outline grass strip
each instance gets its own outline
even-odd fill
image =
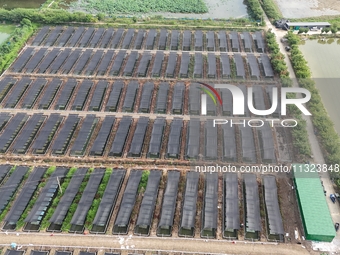
[[[67,214],[62,225],[61,229],[63,232],[67,232],[70,230],[71,226],[71,221],[74,214],[77,208],[77,206],[79,202],[89,180],[90,176],[93,171],[93,168],[90,168],[86,174],[76,196],[75,197],[72,204],[71,205]]]
[[[32,197],[23,213],[18,221],[16,225],[16,228],[17,230],[21,228],[25,225],[25,220],[28,215],[28,214],[33,207],[42,189],[46,184],[47,179],[50,177],[55,170],[57,168],[54,166],[52,166],[48,168],[43,176],[41,181]]]
[[[64,179],[63,184],[62,182],[61,187],[62,193],[59,188],[58,191],[58,192],[55,198],[53,199],[52,204],[48,210],[41,224],[40,229],[47,229],[50,224],[49,220],[53,215],[56,208],[59,203],[61,198],[63,194],[62,192],[65,192],[73,176],[77,169],[78,168],[72,167],[69,171]]]
[[[92,228],[92,224],[96,214],[102,198],[106,188],[111,175],[113,170],[111,169],[113,168],[107,168],[100,185],[98,189],[92,204],[87,214],[87,216],[85,222],[85,228],[90,229]]]

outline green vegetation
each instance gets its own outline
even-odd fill
[[[75,12],[71,13],[65,10],[61,9],[44,9],[40,10],[36,9],[30,9],[19,8],[11,10],[0,9],[0,20],[4,21],[15,22],[21,22],[22,18],[26,18],[35,23],[50,24],[58,24],[68,22],[95,22],[96,18],[89,14],[86,14],[82,12]]]
[[[80,200],[84,190],[85,190],[87,184],[91,174],[93,172],[93,168],[90,168],[84,177],[82,184],[81,184],[77,194],[76,195],[73,202],[70,207],[62,225],[61,231],[62,230],[63,232],[67,232],[70,230],[71,224],[72,223],[70,223],[75,212],[77,208],[77,205]]]
[[[267,16],[270,20],[272,22],[274,21],[282,18],[282,16],[275,3],[274,4],[274,0],[261,0],[261,4],[263,9]]]
[[[308,139],[308,134],[306,128],[306,123],[302,118],[300,110],[290,104],[289,108],[289,112],[298,122],[297,126],[292,129],[292,136],[294,144],[294,148],[298,151],[299,156],[303,158],[311,155],[311,150],[310,145]],[[289,73],[286,64],[284,60],[284,55],[280,51],[279,46],[276,41],[274,34],[269,31],[266,34],[266,39],[268,47],[271,53],[271,62],[275,71],[279,76],[281,80],[282,87],[292,87],[292,82],[289,77]],[[292,97],[296,95],[288,95]]]
[[[256,23],[244,18],[240,19],[224,20],[202,20],[198,19],[194,20],[176,19],[166,19],[158,15],[159,16],[149,17],[144,19],[138,18],[136,24],[132,18],[122,17],[106,18],[105,20],[106,24],[101,24],[96,26],[107,27],[112,27],[135,28],[142,28],[146,29],[153,28],[179,29],[180,30],[188,29],[190,30],[194,29],[211,30],[209,31],[228,29],[228,30],[245,31],[256,31],[259,29]]]
[[[260,4],[258,0],[246,0],[247,5],[248,7],[248,11],[251,17],[257,21],[259,21],[263,19],[263,12]]]
[[[320,94],[315,85],[315,82],[311,78],[311,73],[307,63],[298,47],[300,39],[299,37],[291,32],[288,32],[286,36],[291,47],[291,58],[292,64],[296,74],[300,86],[309,90],[311,94],[311,99],[307,104],[309,109],[312,114],[312,120],[321,144],[324,150],[324,154],[325,158],[327,164],[340,164],[340,138],[334,129],[334,125],[332,121],[328,115],[323,105]],[[332,171],[331,174],[333,178],[335,178],[337,186],[340,187],[340,173]]]
[[[0,73],[4,72],[11,64],[17,57],[17,55],[20,50],[33,33],[35,29],[35,28],[28,19],[22,19],[21,27],[15,29],[14,31],[8,39],[0,45]]]
[[[307,22],[328,22],[334,26],[340,28],[340,15],[336,15],[332,16],[326,16],[312,17],[308,18],[292,19],[288,19],[292,22],[300,22],[298,21]]]
[[[16,26],[11,24],[9,25],[0,25],[0,32],[3,33],[11,34],[15,31],[16,27]]]
[[[266,39],[268,48],[271,54],[271,61],[273,68],[278,74],[280,78],[285,80],[289,78],[289,73],[287,67],[287,66],[284,60],[284,56],[280,51],[279,45],[277,43],[275,38],[275,34],[268,31],[266,34]],[[288,84],[286,84],[284,85],[288,86],[292,86]]]
[[[300,27],[298,32],[299,34],[304,33],[308,33],[309,32],[309,28],[302,28]]]
[[[81,0],[79,1],[75,1],[71,3],[71,7],[78,9],[79,8],[83,8],[87,11],[91,13],[96,12],[101,12],[109,15],[113,15],[119,13],[130,14],[139,13],[162,12],[185,13],[205,13],[209,11],[203,0],[142,0],[144,1],[138,0]]]
[[[43,176],[42,180],[38,186],[35,192],[29,202],[27,206],[17,223],[16,228],[17,229],[18,229],[22,228],[25,224],[24,220],[25,220],[28,215],[28,214],[33,207],[42,189],[46,184],[46,179],[48,179],[52,174],[55,171],[56,167],[54,166],[52,166],[48,168]]]
[[[63,193],[62,194],[58,188],[58,192],[46,214],[41,224],[40,229],[44,229],[48,228],[49,224],[49,220],[52,216],[57,206],[58,205],[63,194]],[[74,167],[70,169],[66,176],[64,181],[61,185],[62,193],[63,191],[64,193],[67,188],[73,176],[77,169],[77,168]]]
[[[0,20],[17,23],[26,18],[30,20],[34,23],[45,24],[63,24],[68,25],[69,23],[74,26],[73,22],[78,22],[93,23],[88,25],[92,25],[98,27],[114,27],[118,26],[124,28],[145,28],[143,29],[154,28],[181,29],[199,29],[216,30],[227,29],[231,30],[235,29],[238,31],[253,31],[258,30],[258,24],[255,22],[245,18],[235,19],[212,20],[210,19],[205,20],[199,19],[190,20],[184,19],[174,19],[164,18],[163,16],[159,15],[141,18],[140,16],[129,17],[105,16],[105,14],[101,12],[94,16],[90,14],[86,14],[81,12],[77,12],[71,13],[63,9],[42,8],[41,10],[35,9],[22,9],[18,8],[10,11],[8,10],[0,9]],[[97,20],[101,22],[100,24],[96,24]]]
[[[138,192],[141,192],[142,189],[145,190],[147,185],[148,179],[150,172],[149,170],[144,170],[146,171],[143,171],[140,183],[138,188]]]
[[[104,193],[109,180],[113,170],[111,169],[113,168],[107,168],[100,185],[95,196],[95,198],[87,215],[85,222],[85,226],[87,229],[91,229],[92,227],[92,223],[96,214],[100,203]]]

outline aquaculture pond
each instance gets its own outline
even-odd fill
[[[320,92],[324,106],[335,125],[336,130],[340,135],[340,102],[339,98],[340,92],[340,75],[339,68],[340,46],[340,39],[322,39],[318,40],[308,40],[303,43],[300,48],[312,72],[312,75]]]

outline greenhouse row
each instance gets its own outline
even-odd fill
[[[59,166],[51,168],[46,166],[37,167],[1,165],[0,170],[7,175],[0,189],[5,192],[1,203],[5,209],[9,209],[5,219],[4,230],[15,230],[22,220],[24,221],[23,231],[36,232],[47,226],[47,231],[59,232],[64,231],[65,224],[69,224],[68,231],[72,233],[83,233],[86,225],[91,224],[90,232],[97,234],[103,234],[107,233],[109,222],[113,222],[112,234],[117,235],[126,235],[131,231],[136,235],[149,236],[155,219],[154,214],[159,194],[163,194],[160,201],[159,211],[160,215],[156,225],[156,234],[161,237],[172,236],[174,229],[177,202],[180,201],[178,236],[183,237],[192,237],[196,236],[197,221],[200,221],[200,238],[216,238],[216,231],[222,227],[222,237],[230,240],[239,238],[240,222],[244,222],[245,239],[258,240],[262,231],[267,231],[268,241],[283,242],[283,223],[278,202],[277,183],[274,175],[264,175],[259,179],[253,174],[224,173],[222,178],[223,182],[219,184],[219,175],[215,173],[200,174],[199,172],[189,171],[182,175],[179,170],[168,170],[164,172],[156,169],[146,170],[131,169],[128,171],[121,168],[71,168]],[[61,197],[58,185],[67,181],[68,184]],[[222,209],[218,210],[218,196],[222,197]],[[263,203],[265,210],[264,215],[260,214],[260,203]],[[260,201],[259,186],[263,191],[263,201]],[[144,192],[137,209],[137,197]],[[218,218],[222,212],[222,226],[218,225]],[[10,204],[11,199],[16,195],[14,203]],[[95,204],[98,210],[90,211]],[[34,204],[29,203],[34,196]],[[262,217],[267,224],[262,225]],[[29,171],[27,180],[23,181],[25,177]],[[240,214],[242,206],[245,213]],[[219,194],[219,185],[223,194]],[[244,219],[239,218],[244,214]],[[88,218],[91,211],[92,216]],[[164,192],[159,191],[164,188]]]
[[[6,118],[0,132],[0,153],[45,155],[50,153],[54,156],[70,155],[75,157],[92,156],[104,156],[108,153],[109,157],[122,157],[139,158],[143,157],[156,158],[180,159],[183,152],[186,160],[199,159],[210,161],[221,159],[228,162],[239,162],[236,144],[240,143],[240,149],[241,161],[247,163],[255,163],[259,161],[256,152],[260,152],[261,161],[267,163],[276,163],[275,134],[267,122],[261,127],[254,129],[248,126],[240,126],[221,125],[222,133],[222,140],[218,143],[218,129],[213,127],[213,120],[201,121],[193,117],[188,123],[185,130],[183,118],[175,118],[171,121],[167,122],[163,116],[152,120],[144,116],[134,119],[130,116],[124,116],[118,119],[113,115],[108,115],[102,118],[94,114],[88,114],[84,117],[74,114],[65,116],[55,113],[48,116],[38,113],[30,115],[22,112],[15,115],[3,114]],[[203,133],[203,151],[201,152],[201,140],[196,138],[201,137],[201,129]],[[184,152],[181,146],[184,133],[186,136]],[[169,133],[167,137],[164,136],[167,125]],[[255,140],[259,141],[259,149],[255,145]],[[109,136],[114,137],[109,145]],[[166,142],[166,146],[162,148],[162,144]],[[112,129],[117,125],[117,131]],[[109,151],[105,153],[106,147]],[[148,130],[150,135],[146,135]]]
[[[180,31],[178,30],[168,30],[164,29],[158,30],[152,29],[148,30],[142,29],[136,30],[131,28],[127,29],[120,28],[114,29],[113,28],[103,29],[105,28],[65,27],[58,26],[54,28],[43,27],[37,34],[31,44],[33,46],[60,47],[98,48],[129,49],[165,50],[169,44],[170,50],[197,51],[241,51],[240,44],[241,41],[245,52],[251,52],[255,49],[258,52],[264,52],[264,37],[261,31],[257,31],[251,34],[248,32],[224,31],[222,30],[217,32],[211,31],[204,32],[200,30],[193,32],[189,30]],[[228,46],[228,40],[230,40],[230,46]]]
[[[163,74],[165,78],[187,78],[191,75],[196,78],[200,78],[217,79],[216,69],[218,64],[223,72],[221,78],[229,78],[227,70],[230,65],[229,61],[234,61],[236,65],[236,77],[245,79],[245,70],[249,70],[251,79],[273,79],[273,70],[269,61],[268,55],[264,54],[256,56],[252,53],[247,53],[244,62],[242,54],[236,52],[231,55],[227,53],[216,54],[208,51],[207,55],[200,52],[183,52],[179,54],[175,50],[165,54],[162,50],[155,53],[148,51],[140,53],[134,49],[129,53],[125,50],[101,50],[87,49],[83,51],[80,49],[69,49],[71,48],[49,50],[48,48],[35,49],[32,47],[27,47],[24,51],[10,68],[11,72],[17,73],[42,74],[58,74],[78,76],[114,76],[137,77],[159,77]],[[194,63],[194,73],[189,75],[189,69],[190,63]],[[180,69],[178,75],[175,67],[179,63]],[[162,64],[167,60],[165,70],[162,70]],[[207,67],[205,72],[202,67]]]

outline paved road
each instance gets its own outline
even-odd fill
[[[319,144],[318,140],[314,132],[314,128],[313,126],[311,117],[302,115],[307,124],[307,131],[312,152],[313,163],[318,164],[324,164],[325,162],[322,151]],[[286,35],[286,31],[280,29],[276,29],[270,22],[266,16],[265,20],[267,29],[271,28],[273,33],[276,35],[276,40],[280,47],[280,51],[285,55],[285,61],[287,65],[290,77],[293,81],[293,87],[299,87],[295,74],[287,53],[283,45],[280,40]],[[329,198],[329,194],[334,193],[333,183],[331,181],[328,172],[320,174],[320,178],[323,183],[325,189],[327,193],[327,197],[326,200],[332,216],[333,222],[340,222],[340,208],[339,203],[333,204]],[[340,251],[340,230],[336,237],[330,245],[323,244],[323,247],[327,247],[333,251]]]

